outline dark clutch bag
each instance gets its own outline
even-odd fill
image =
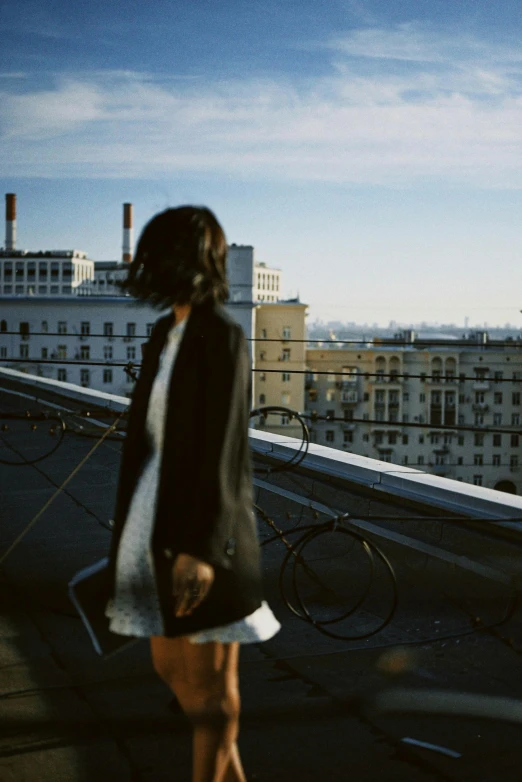
[[[136,643],[138,639],[113,633],[109,629],[110,619],[104,615],[108,597],[108,559],[104,558],[92,565],[79,571],[69,583],[68,589],[70,598],[88,632],[95,650],[100,656],[107,657]]]

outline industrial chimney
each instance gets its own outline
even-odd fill
[[[16,248],[16,194],[12,193],[6,193],[6,228],[5,247],[6,251],[14,251]]]
[[[130,263],[132,259],[133,231],[133,205],[130,203],[123,203],[123,246],[122,261]]]

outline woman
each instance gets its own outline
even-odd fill
[[[239,713],[238,670],[239,643],[263,641],[277,633],[279,624],[262,598],[259,548],[255,530],[248,435],[250,364],[243,332],[221,306],[228,294],[226,275],[226,239],[217,219],[208,209],[186,206],[161,212],[145,226],[124,286],[133,295],[160,309],[170,308],[169,314],[159,319],[147,344],[129,415],[127,436],[122,456],[110,565],[112,589],[107,611],[113,633],[150,638],[153,666],[175,694],[193,726],[193,782],[245,782],[237,745]]]

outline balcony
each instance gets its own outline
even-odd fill
[[[255,502],[291,544],[297,542],[307,524],[316,536],[301,548],[294,580],[287,570],[281,580],[295,583],[314,622],[291,613],[278,590],[286,547],[260,513],[257,517],[267,593],[284,630],[270,641],[267,655],[247,646],[243,660],[245,680],[243,729],[245,764],[270,780],[274,754],[265,752],[268,743],[287,764],[280,778],[312,779],[349,778],[356,756],[366,779],[429,778],[476,779],[511,779],[520,759],[519,730],[497,721],[503,698],[494,701],[497,719],[481,720],[480,732],[458,712],[462,692],[472,691],[487,704],[487,695],[511,697],[511,718],[522,700],[518,650],[522,639],[520,606],[506,619],[513,584],[521,586],[522,564],[517,552],[522,536],[522,498],[449,479],[403,465],[385,462],[313,444],[294,474],[275,471],[298,453],[301,443],[294,438],[251,429],[250,444],[255,463]],[[168,779],[180,756],[188,773],[187,744],[189,737],[184,717],[168,706],[172,698],[151,669],[147,642],[138,643],[113,658],[98,661],[65,593],[72,573],[107,554],[120,444],[98,447],[67,486],[67,495],[59,495],[1,566],[3,609],[8,619],[4,705],[13,728],[4,736],[4,760],[13,778],[55,782],[58,762],[62,779],[129,779],[139,763],[151,779]],[[6,514],[2,528],[4,554],[67,476],[106,429],[108,411],[126,411],[128,399],[0,368],[0,408],[4,412],[57,410],[91,411],[89,437],[69,429],[57,450],[37,467],[0,465]],[[422,715],[422,735],[419,716],[402,710],[399,727],[374,706],[373,717],[358,718],[354,689],[363,702],[380,695],[405,653],[396,647],[420,648],[410,656],[405,678],[395,672],[391,684],[446,691],[451,714]],[[394,567],[400,611],[373,635],[363,635],[387,614],[394,583],[378,555],[367,561],[359,535],[367,545],[374,540]],[[461,762],[410,744],[399,769],[390,745],[400,748],[403,735],[465,750]],[[22,454],[57,441],[44,426],[33,431],[21,421],[16,444]],[[370,582],[370,607],[344,619],[339,609],[353,604]],[[505,618],[497,634],[486,629]],[[480,752],[468,752],[471,740]],[[296,740],[289,749],[288,730]],[[155,750],[165,740],[167,750]]]
[[[340,400],[342,404],[357,404],[359,400],[359,395],[357,390],[353,390],[347,391],[348,390],[343,390],[340,395],[341,399]]]
[[[472,389],[475,391],[489,391],[490,389],[490,385],[491,385],[489,380],[484,380],[480,379],[482,380],[476,380],[472,382]]]
[[[369,382],[378,385],[386,384],[387,385],[401,385],[404,381],[404,377],[401,375],[393,374],[389,375],[383,374],[371,376],[370,375]]]
[[[472,406],[472,410],[476,412],[485,412],[489,411],[489,406],[488,404],[484,402],[485,403],[473,403]]]

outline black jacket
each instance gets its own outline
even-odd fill
[[[242,329],[219,305],[207,304],[192,308],[178,351],[170,384],[153,538],[153,552],[158,592],[167,636],[177,636],[228,623],[248,615],[260,606],[262,598],[259,550],[253,510],[251,468],[248,435],[250,400],[250,362]],[[110,558],[110,593],[113,594],[117,550],[131,498],[148,453],[145,425],[149,396],[167,334],[174,321],[172,314],[158,320],[144,353],[141,371],[133,395],[122,457]],[[171,568],[177,553],[188,553],[214,565],[216,577],[208,596],[191,617],[176,619],[173,613]]]

